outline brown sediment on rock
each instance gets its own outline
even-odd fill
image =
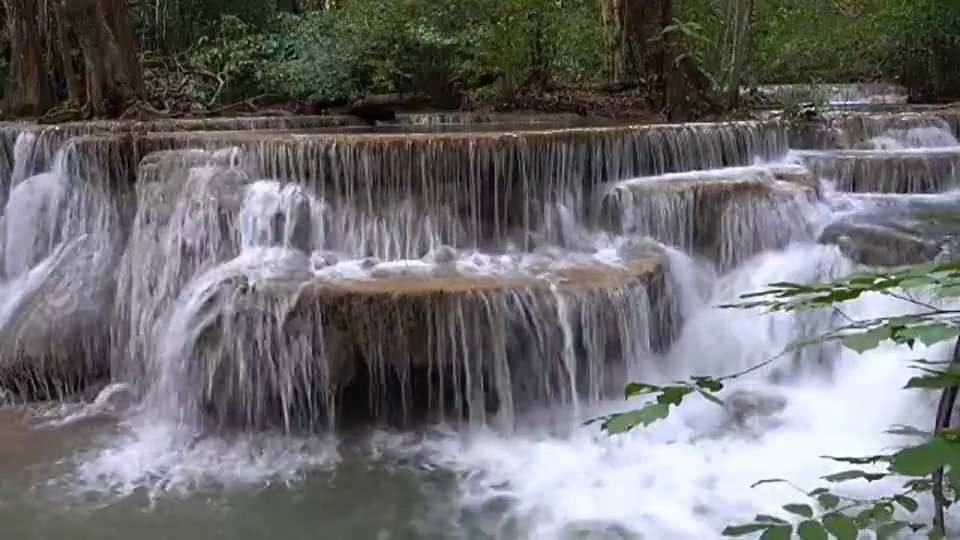
[[[417,276],[398,276],[363,279],[318,279],[306,287],[311,293],[321,296],[362,295],[399,297],[438,294],[500,291],[512,289],[550,289],[555,286],[560,291],[612,288],[636,285],[644,285],[653,280],[655,275],[663,271],[664,262],[660,259],[651,258],[647,260],[627,262],[621,265],[601,264],[561,267],[550,271],[548,275],[535,275],[521,272],[481,275],[469,275],[453,273]]]
[[[331,130],[368,127],[367,123],[352,115],[292,115],[288,116],[263,116],[196,118],[177,118],[154,120],[94,120],[71,122],[53,125],[44,125],[25,123],[6,123],[12,127],[37,133],[60,134],[64,136],[116,133],[164,133],[197,132],[270,131],[327,129]],[[577,123],[589,124],[604,121],[600,119],[589,119],[567,114],[536,114],[475,113],[467,112],[439,113],[398,113],[396,121],[383,125],[389,127],[413,129],[417,126],[434,126],[443,125],[480,126],[487,124],[523,126],[528,125],[535,126],[539,124],[554,125]]]
[[[612,185],[600,203],[599,218],[606,226],[623,233],[648,235],[660,241],[705,257],[727,270],[759,251],[781,248],[793,241],[813,239],[814,227],[810,220],[810,208],[820,200],[818,181],[805,167],[791,165],[764,165],[685,172],[627,180]]]
[[[190,119],[171,119],[144,121],[122,120],[101,120],[70,122],[56,125],[42,125],[22,123],[8,125],[8,131],[19,133],[29,132],[36,138],[34,154],[37,168],[42,171],[50,168],[54,157],[69,140],[79,137],[99,137],[103,139],[114,138],[122,140],[143,136],[150,133],[183,132],[221,130],[273,130],[327,128],[338,128],[361,125],[357,119],[347,116],[293,116],[285,117],[194,118]],[[137,160],[141,155],[130,155],[129,159]]]
[[[385,133],[346,133],[315,134],[318,136],[354,138],[355,137],[392,139],[421,138],[451,138],[456,139],[529,137],[534,136],[549,137],[565,133],[589,136],[595,134],[627,134],[638,132],[651,134],[671,132],[679,135],[696,133],[701,134],[705,131],[727,132],[734,136],[736,131],[748,131],[748,135],[761,135],[768,130],[778,130],[780,123],[773,121],[732,121],[728,122],[690,122],[674,124],[636,124],[589,126],[556,127],[549,125],[544,128],[539,128],[531,121],[529,129],[487,132],[482,130],[474,131],[439,133],[435,132]],[[292,133],[274,130],[229,130],[199,129],[186,131],[183,138],[188,139],[195,137],[201,141],[223,141],[230,142],[239,139],[268,140],[285,138]],[[170,132],[176,133],[178,130],[152,130],[155,135],[163,136]],[[774,136],[780,134],[767,131],[767,135]],[[298,135],[310,136],[314,134],[307,132]],[[683,142],[695,142],[691,140]]]
[[[273,130],[355,126],[364,124],[350,115],[300,115],[298,116],[265,116],[206,118],[182,118],[151,120],[94,120],[71,122],[54,125],[27,125],[32,130],[39,133],[63,133],[77,135],[103,133],[143,133],[242,130]]]
[[[960,150],[953,147],[894,151],[884,150],[803,151],[797,153],[817,176],[836,182],[838,190],[865,193],[921,193],[942,192],[955,185],[960,164]]]
[[[281,421],[286,424],[324,423],[355,411],[337,411],[338,395],[353,384],[364,384],[375,417],[388,412],[389,392],[400,392],[403,417],[417,408],[459,416],[466,407],[472,416],[496,407],[509,413],[526,403],[570,402],[577,395],[595,400],[618,391],[627,365],[648,356],[666,322],[657,320],[668,269],[664,258],[654,256],[622,265],[597,264],[557,271],[567,280],[554,290],[547,280],[515,274],[510,276],[397,277],[363,280],[314,279],[304,283],[265,280],[230,282],[218,319],[199,337],[194,377],[215,382],[203,388],[202,408],[219,423],[253,425]],[[257,346],[251,349],[250,336],[258,336]]]
[[[360,213],[374,213],[408,200],[425,215],[443,209],[463,218],[455,234],[451,231],[442,242],[470,247],[508,239],[516,230],[531,231],[539,229],[545,206],[563,200],[576,206],[602,183],[667,171],[744,164],[758,157],[778,155],[785,151],[783,132],[776,123],[738,122],[558,129],[529,129],[510,132],[378,133],[205,132],[148,134],[137,138],[139,156],[161,149],[238,147],[243,155],[242,167],[256,177],[301,183],[336,207],[354,207]]]
[[[413,113],[398,113],[396,122],[401,125],[422,125],[427,126],[439,124],[458,125],[493,124],[501,125],[546,124],[565,124],[569,125],[588,124],[593,124],[610,120],[567,113],[509,112],[471,112],[435,112]]]

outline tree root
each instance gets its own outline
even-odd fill
[[[129,105],[120,116],[120,119],[131,119],[135,118],[139,120],[145,120],[164,119],[172,117],[168,111],[157,109],[147,101],[139,100]]]

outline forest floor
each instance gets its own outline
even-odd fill
[[[126,111],[121,118],[147,120],[169,118],[210,118],[262,116],[321,115],[353,115],[369,122],[390,122],[396,113],[440,113],[451,112],[494,113],[510,115],[549,114],[577,115],[583,117],[649,123],[667,122],[667,116],[653,110],[646,95],[640,90],[613,90],[600,87],[583,86],[521,92],[511,100],[498,101],[490,99],[474,100],[460,96],[440,101],[421,93],[405,94],[372,95],[353,100],[343,99],[307,99],[268,95],[250,97],[235,103],[208,108],[188,101],[167,100],[163,102],[151,99]],[[85,119],[81,110],[63,108],[52,110],[42,117],[33,120],[46,124],[54,124]],[[728,118],[735,115],[723,115]]]

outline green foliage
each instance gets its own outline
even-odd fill
[[[146,65],[148,79],[161,81],[150,89],[161,94],[178,92],[208,107],[266,94],[290,97],[332,98],[384,92],[423,90],[441,98],[466,93],[481,100],[508,101],[526,89],[607,81],[600,3],[595,0],[154,0],[130,4],[136,32],[147,59],[160,60]],[[835,82],[878,79],[902,81],[920,98],[960,93],[960,2],[937,0],[865,0],[862,16],[843,15],[836,0],[691,0],[675,3],[677,19],[663,29],[680,47],[674,61],[691,57],[710,85],[730,98],[740,85]],[[826,96],[801,93],[781,103],[787,116],[809,116],[808,103],[821,104]]]
[[[960,93],[960,2],[937,0],[862,0],[862,13],[853,16],[842,11],[839,0],[756,0],[753,4],[753,19],[750,57],[744,70],[744,82],[750,85],[825,82],[835,83],[877,80],[898,81],[912,89],[917,97],[926,99]],[[700,47],[714,71],[721,68],[721,41],[729,21],[726,15],[729,5],[736,1],[691,0],[682,4],[683,18],[702,24],[705,34],[714,38]]]
[[[169,0],[179,9],[177,17],[190,13],[204,24],[192,24],[179,31],[195,34],[193,39],[176,37],[149,14],[137,16],[143,41],[181,47],[187,71],[208,73],[191,83],[188,92],[202,102],[228,103],[263,94],[292,97],[337,98],[376,93],[425,91],[441,99],[469,90],[488,87],[491,98],[510,99],[527,84],[568,83],[597,80],[602,76],[601,33],[597,3],[591,0],[355,0],[324,8],[321,2],[297,13],[281,9],[270,2],[254,3],[238,0],[232,8],[210,12],[209,7],[222,0],[205,0],[195,5]],[[249,3],[273,8],[246,8]]]
[[[957,502],[960,485],[960,430],[944,429],[928,432],[907,426],[895,426],[889,433],[913,437],[915,442],[885,454],[853,457],[823,456],[830,460],[856,467],[825,476],[821,479],[829,485],[855,481],[901,480],[901,488],[885,497],[869,500],[848,498],[823,486],[807,492],[783,479],[762,480],[753,486],[772,483],[788,484],[804,496],[805,501],[785,505],[782,511],[795,519],[757,515],[752,522],[725,527],[723,535],[734,537],[759,534],[762,539],[798,537],[805,540],[831,538],[855,540],[862,531],[872,531],[878,539],[891,538],[905,531],[926,531],[933,537],[942,537],[942,531],[932,530],[929,524],[912,521],[909,517],[918,510],[920,497],[931,497],[946,507]],[[763,308],[773,311],[791,311],[837,309],[844,303],[867,294],[880,294],[915,304],[917,313],[873,320],[848,320],[848,324],[825,334],[795,341],[787,351],[828,340],[838,340],[845,346],[858,352],[874,349],[887,342],[912,348],[918,343],[928,346],[957,338],[960,333],[960,312],[915,299],[912,293],[920,291],[939,300],[960,296],[960,262],[908,266],[881,273],[858,272],[833,282],[808,284],[774,283],[765,291],[743,295],[744,302],[725,308]],[[602,427],[613,435],[668,417],[670,406],[676,406],[695,392],[716,403],[723,403],[714,394],[722,389],[724,383],[772,362],[775,358],[744,372],[718,378],[692,377],[690,381],[661,386],[630,382],[625,391],[626,397],[649,395],[654,397],[638,409],[601,418]],[[914,367],[920,373],[906,381],[904,389],[945,389],[960,385],[960,366],[950,361],[915,360]],[[944,484],[934,479],[941,471],[946,480]]]

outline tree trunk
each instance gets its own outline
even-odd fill
[[[687,54],[679,31],[666,32],[674,23],[674,11],[673,0],[603,0],[602,15],[612,82],[616,84],[638,82],[646,91],[654,109],[665,111],[672,117],[683,118],[692,115],[696,110],[713,107],[712,87],[709,80],[700,69],[699,62],[693,55]]]
[[[80,106],[86,102],[86,93],[83,75],[84,65],[82,52],[79,45],[69,27],[61,4],[56,3],[55,10],[58,50],[61,60],[63,74],[66,84],[68,103],[72,106]]]
[[[50,106],[50,95],[45,76],[47,70],[43,60],[43,46],[38,17],[36,0],[9,0],[7,4],[7,19],[11,44],[11,62],[6,93],[3,102],[3,113],[8,116],[21,117],[42,115]]]
[[[625,24],[624,16],[626,0],[601,0],[601,15],[605,41],[607,71],[612,83],[618,85],[627,83],[631,77],[631,70],[627,60],[628,29]]]
[[[119,47],[122,59],[134,90],[139,98],[143,98],[145,92],[142,73],[139,63],[136,38],[125,0],[101,0],[108,27],[114,36]]]
[[[84,93],[82,102],[89,116],[118,116],[126,110],[143,99],[144,93],[142,74],[137,58],[133,32],[123,0],[59,0],[59,22],[62,26],[61,31],[62,49],[69,58],[64,58],[64,63],[72,66],[77,59],[82,58]],[[70,47],[69,43],[75,43],[76,47]]]
[[[551,56],[547,49],[548,40],[545,34],[548,15],[544,13],[548,6],[537,5],[528,12],[528,17],[530,32],[530,71],[526,86],[541,88],[547,88],[552,84]]]
[[[607,47],[608,65],[613,83],[620,84],[642,81],[658,94],[665,90],[666,75],[670,67],[666,52],[666,41],[661,32],[673,22],[673,0],[603,0],[601,12]]]
[[[724,94],[725,104],[730,109],[736,108],[739,102],[743,67],[751,45],[754,4],[754,0],[727,0],[724,18],[724,34],[716,50],[718,57],[713,61],[714,72],[718,74],[718,85]]]

